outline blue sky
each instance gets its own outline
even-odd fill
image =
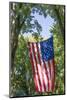
[[[45,38],[48,38],[52,36],[52,33],[50,33],[50,30],[53,25],[54,21],[49,15],[45,18],[43,15],[39,15],[39,14],[35,12],[34,14],[31,14],[35,16],[34,20],[35,19],[38,20],[38,21],[42,28],[41,36]],[[31,33],[27,33],[29,34],[25,34],[29,36]],[[33,21],[32,20],[32,22],[33,22]],[[35,32],[35,29],[34,30]]]

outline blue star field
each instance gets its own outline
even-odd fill
[[[53,41],[53,37],[49,38],[48,40],[40,42],[41,52],[42,57],[43,61],[47,61],[53,58],[54,56]]]

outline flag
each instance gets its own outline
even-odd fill
[[[55,70],[54,55],[53,41],[53,37],[50,37],[49,39],[39,42],[28,42],[29,51],[29,55],[32,66],[33,73],[33,77],[36,91],[39,92],[52,92],[54,90],[55,84]]]

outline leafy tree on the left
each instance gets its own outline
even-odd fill
[[[27,63],[29,63],[30,62],[26,60],[29,59],[25,56],[26,55],[28,55],[26,46],[25,46],[26,44],[24,43],[26,43],[22,37],[22,42],[20,45],[18,44],[19,42],[19,34],[22,34],[30,32],[33,33],[33,28],[36,28],[37,32],[36,34],[39,34],[36,36],[41,35],[38,33],[40,33],[42,29],[40,25],[37,20],[34,20],[34,22],[32,25],[31,21],[33,20],[34,16],[31,15],[31,11],[33,11],[34,14],[35,11],[39,13],[41,12],[40,4],[38,8],[38,5],[31,4],[13,3],[11,1],[10,6],[10,48],[11,52],[10,56],[11,62],[10,66],[11,64],[10,71],[11,75],[10,78],[11,76],[10,85],[10,96],[11,94],[16,95],[18,89],[19,91],[19,88],[21,92],[21,89],[23,93],[21,94],[26,93],[28,95],[30,94],[28,94],[30,91],[31,87],[33,87],[32,81],[31,84],[32,84],[30,88],[29,89],[29,85],[28,87],[26,83],[27,81],[26,76],[27,74],[25,73],[28,73],[28,69],[30,73],[31,72],[30,70],[32,69],[28,68],[30,64]],[[18,73],[19,74],[19,72],[18,69],[19,70],[20,70],[20,75],[21,76],[17,75],[16,74],[15,72],[17,72],[18,70]],[[19,46],[21,45],[23,46],[20,49]],[[30,92],[33,94],[32,92],[34,91],[34,89]],[[27,59],[24,59],[24,56],[27,58]],[[22,51],[26,51],[24,52],[22,54]],[[21,68],[21,63],[23,65]],[[20,55],[19,56],[19,52],[20,50]],[[22,48],[25,50],[21,50]],[[31,73],[30,77],[32,75]],[[22,76],[22,81],[21,79]],[[41,14],[43,14],[42,12]],[[22,63],[21,61],[22,59]],[[27,65],[25,64],[29,64]],[[20,69],[22,69],[21,71]],[[22,75],[23,73],[23,77]],[[23,82],[23,86],[22,84]],[[31,80],[31,77],[30,78]],[[20,83],[17,83],[18,82]]]
[[[35,11],[41,14],[43,14],[41,10],[40,4],[39,6],[37,5],[36,4],[34,8],[34,4],[26,4],[18,3],[20,4],[16,3],[12,3],[11,1],[10,6],[10,34],[11,32],[10,36],[11,38],[10,37],[11,51],[11,69],[13,73],[14,62],[15,54],[18,44],[18,37],[20,33],[24,34],[23,33],[33,32],[33,29],[31,29],[36,27],[36,29],[38,33],[38,34],[42,31],[42,27],[40,25],[37,20],[34,20],[34,22],[32,25],[31,21],[33,20],[34,16],[31,15],[31,10],[34,14]],[[47,15],[45,14],[44,14],[45,16]]]

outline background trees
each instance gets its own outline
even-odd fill
[[[32,73],[32,68],[29,60],[27,44],[29,38],[24,38],[23,35],[25,33],[27,34],[29,31],[36,41],[41,40],[43,39],[40,34],[41,30],[42,32],[42,28],[41,26],[36,19],[35,21],[34,19],[34,23],[32,25],[31,21],[33,20],[34,16],[31,15],[31,11],[32,13],[36,12],[45,17],[48,15],[49,15],[54,19],[55,23],[51,29],[50,31],[53,33],[54,41],[55,60],[56,64],[56,88],[54,92],[55,93],[49,93],[49,95],[54,94],[63,94],[64,92],[64,33],[65,35],[64,28],[64,6],[55,5],[31,4],[15,3],[11,2],[10,5],[10,50],[11,52],[10,57],[11,61],[10,72],[10,96],[22,96],[39,95],[48,95],[48,93],[44,93],[40,94],[36,93],[35,91]],[[37,32],[35,34],[33,30],[33,29],[36,27]],[[32,37],[28,37],[31,38],[33,39]]]

